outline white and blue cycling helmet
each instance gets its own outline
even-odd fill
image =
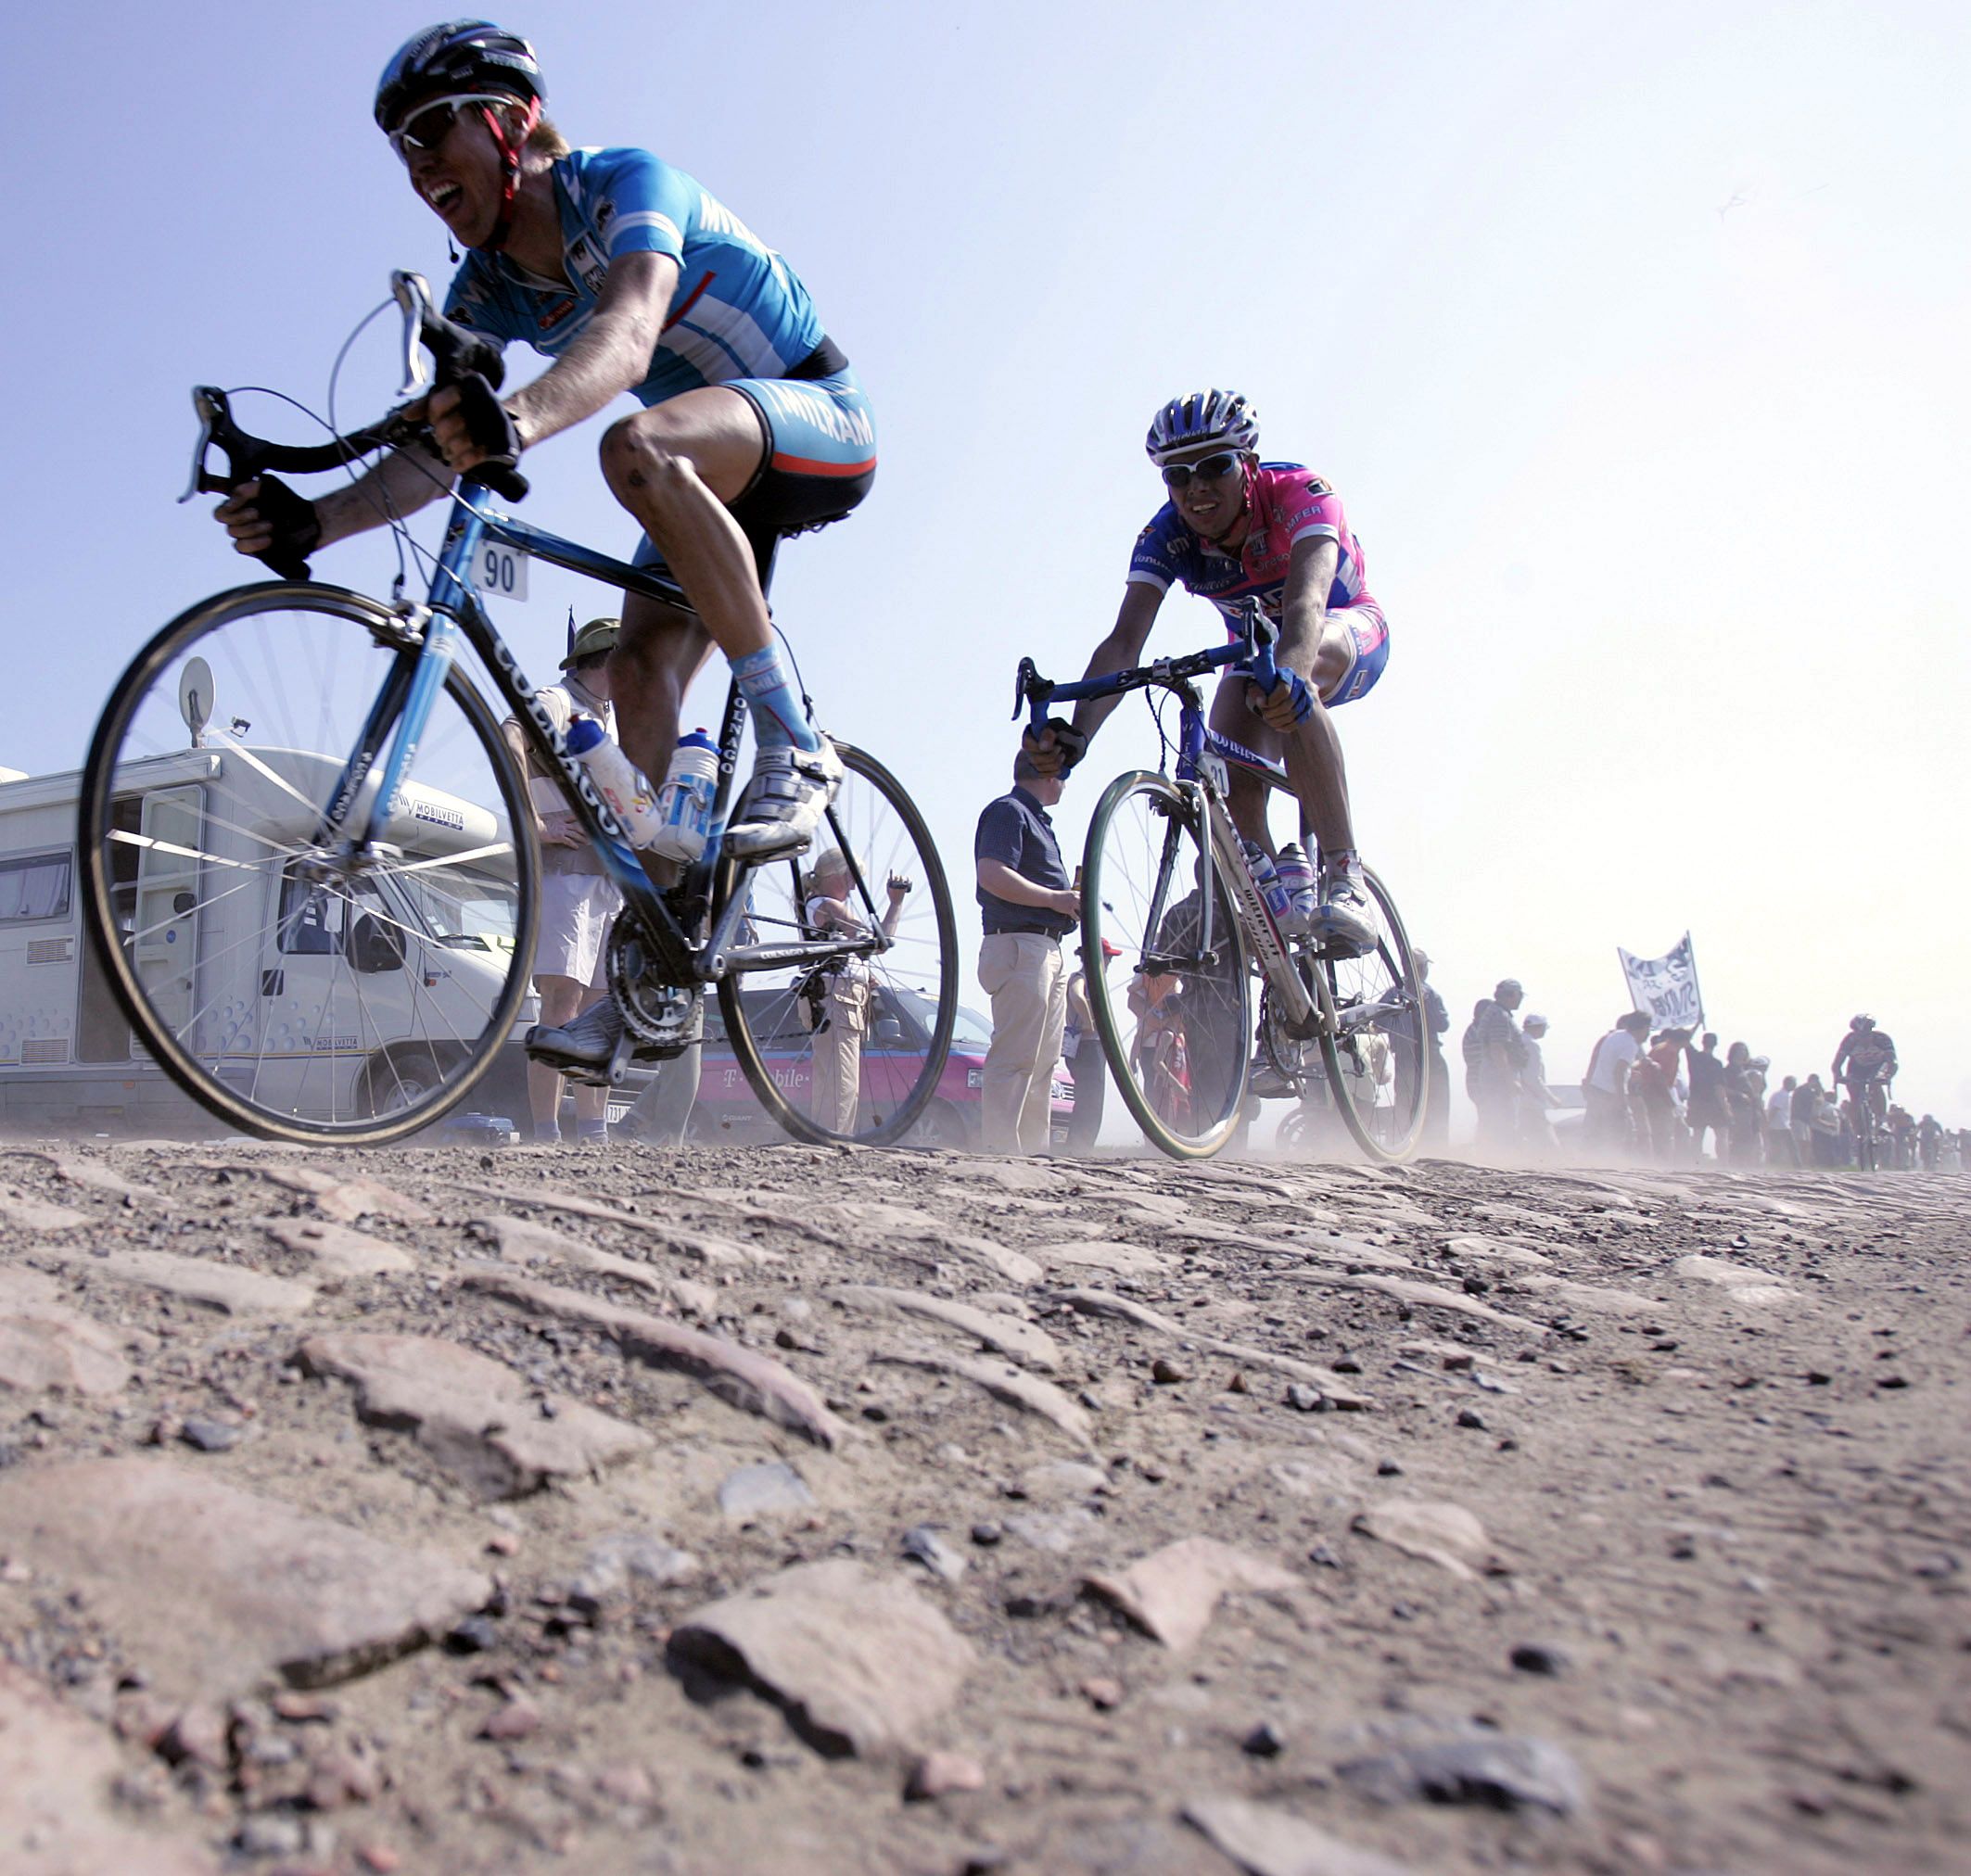
[[[405,43],[391,58],[379,80],[373,109],[378,127],[389,132],[411,102],[436,94],[487,91],[512,95],[523,103],[545,104],[546,86],[532,47],[527,40],[484,19],[454,19],[426,29]]]
[[[1259,430],[1256,410],[1241,394],[1215,388],[1175,399],[1159,410],[1147,434],[1146,450],[1151,462],[1161,467],[1176,459],[1214,446],[1247,453],[1257,452]]]

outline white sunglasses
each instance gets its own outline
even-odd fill
[[[463,107],[478,106],[498,109],[511,107],[515,100],[503,95],[450,95],[430,100],[413,110],[398,128],[387,133],[388,142],[400,158],[408,164],[413,153],[436,153],[452,129]]]

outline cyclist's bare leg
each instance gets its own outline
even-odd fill
[[[1281,737],[1283,757],[1290,780],[1302,805],[1303,819],[1312,829],[1323,854],[1331,855],[1355,850],[1344,762],[1330,712],[1316,699],[1308,717]],[[1346,672],[1354,655],[1354,642],[1349,628],[1340,621],[1324,619],[1322,635],[1312,662],[1314,689],[1318,692],[1331,688]],[[1284,636],[1278,654],[1299,667],[1300,661],[1291,639]]]
[[[1354,850],[1344,763],[1329,712],[1317,701],[1308,719],[1289,733],[1273,730],[1249,704],[1247,678],[1228,672],[1214,698],[1210,719],[1213,729],[1262,755],[1284,759],[1290,782],[1301,805],[1302,831],[1311,830],[1324,853]],[[1231,768],[1228,806],[1240,833],[1274,853],[1276,846],[1265,827],[1266,785],[1249,771]],[[1354,654],[1354,638],[1344,624],[1329,622],[1313,663],[1314,689],[1329,689],[1345,674]]]
[[[1221,681],[1212,703],[1209,720],[1213,730],[1264,757],[1278,759],[1281,737],[1248,707],[1245,699],[1245,678],[1228,676]],[[1276,844],[1267,828],[1265,812],[1271,786],[1251,770],[1236,764],[1228,766],[1227,807],[1241,836],[1272,853]]]
[[[776,642],[751,545],[727,505],[744,495],[764,465],[770,444],[764,418],[747,399],[729,387],[706,387],[620,421],[604,437],[602,466],[615,494],[645,527],[711,637],[730,661],[752,715],[756,745],[755,773],[726,831],[726,850],[735,857],[757,860],[805,851],[844,773],[840,758],[814,727],[792,668]]]
[[[691,686],[711,656],[714,642],[703,621],[691,613],[640,595],[626,594],[621,630],[608,667],[621,747],[644,776],[661,780],[678,739],[682,703]]]
[[[713,640],[731,661],[761,650],[769,643],[770,627],[750,546],[727,506],[745,490],[760,469],[769,444],[758,413],[742,394],[720,387],[707,386],[623,419],[609,428],[602,446],[602,467],[612,491],[659,549]]]

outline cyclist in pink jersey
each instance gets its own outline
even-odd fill
[[[1217,389],[1174,399],[1157,413],[1145,445],[1171,496],[1138,538],[1116,623],[1089,660],[1086,677],[1100,677],[1138,664],[1165,592],[1175,583],[1217,605],[1236,633],[1246,603],[1254,601],[1281,631],[1275,655],[1281,680],[1269,693],[1236,668],[1223,678],[1211,711],[1214,731],[1261,754],[1280,758],[1321,852],[1319,911],[1314,929],[1337,956],[1372,949],[1377,932],[1354,838],[1342,755],[1329,712],[1367,693],[1387,663],[1388,630],[1380,608],[1366,589],[1364,558],[1335,492],[1324,479],[1300,465],[1259,461],[1257,414],[1242,396]],[[1052,772],[1074,765],[1119,698],[1079,702],[1071,725],[1056,722],[1027,744],[1036,763]],[[1266,792],[1256,775],[1233,767],[1229,808],[1243,836],[1274,852],[1265,815]]]

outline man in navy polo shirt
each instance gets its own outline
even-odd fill
[[[1061,798],[1064,778],[1041,774],[1024,751],[1014,759],[1012,790],[986,806],[974,836],[977,891],[984,932],[977,978],[992,1002],[993,1035],[984,1071],[981,1143],[985,1150],[1012,1154],[1042,1152],[1049,1147],[1053,1071],[1061,1053],[1065,1017],[1066,968],[1060,943],[1078,923],[1079,896],[1071,887],[1047,810]]]

